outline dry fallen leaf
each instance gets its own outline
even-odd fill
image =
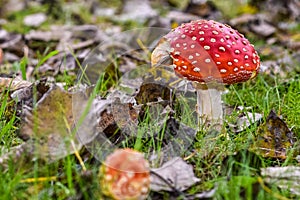
[[[275,185],[279,187],[279,188],[286,189],[290,190],[293,194],[300,196],[300,167],[294,166],[287,166],[285,167],[272,167],[262,168],[261,170],[261,174],[264,178],[263,180],[273,186]]]
[[[293,146],[294,142],[294,138],[293,133],[289,129],[284,121],[278,117],[274,111],[271,111],[268,117],[267,116],[266,122],[259,126],[256,135],[257,135],[254,142],[250,148],[250,150],[264,157],[268,157],[275,158],[285,159],[287,155],[287,150]]]
[[[187,164],[183,159],[179,157],[176,157],[171,160],[165,163],[162,167],[154,169],[151,170],[152,174],[151,175],[151,190],[156,191],[163,191],[161,190],[169,191],[173,191],[173,188],[176,188],[178,190],[183,191],[200,181],[200,179],[196,177],[195,176],[194,174],[192,165]],[[161,180],[162,177],[165,181]],[[165,182],[167,180],[168,184]]]
[[[262,114],[258,113],[247,112],[248,108],[244,108],[241,106],[240,106],[236,108],[226,107],[225,110],[226,115],[230,115],[234,110],[238,111],[238,115],[239,114],[236,120],[232,123],[233,122],[228,122],[228,124],[230,128],[230,130],[236,133],[242,132],[243,131],[252,125],[258,122],[263,118]]]
[[[20,89],[29,87],[33,84],[31,82],[25,81],[17,77],[15,78],[10,78],[0,77],[0,93],[4,91],[5,90],[11,91],[15,91]]]
[[[78,143],[74,135],[72,135],[71,128],[73,125],[72,100],[72,94],[65,91],[59,87],[54,85],[38,102],[35,108],[25,111],[25,115],[23,121],[20,133],[22,137],[36,141],[35,145],[36,152],[38,157],[48,162],[52,162],[56,160],[64,157],[70,154],[74,153],[75,149],[80,149],[82,145]],[[72,146],[72,143],[76,143],[76,147]]]

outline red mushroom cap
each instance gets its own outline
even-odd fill
[[[241,34],[227,25],[211,20],[197,20],[182,25],[174,29],[163,38],[161,42],[163,43],[167,42],[170,48],[166,50],[171,57],[173,61],[174,70],[178,76],[184,77],[192,81],[196,81],[202,83],[217,82],[226,84],[230,84],[247,81],[249,79],[253,78],[257,75],[260,65],[260,59],[252,44]],[[161,58],[161,55],[152,55],[152,60],[156,60]]]
[[[131,200],[135,200],[145,199],[149,191],[150,185],[150,173],[149,166],[148,162],[144,159],[143,154],[131,149],[118,149],[108,156],[103,164],[102,164],[100,172],[101,180],[101,185],[104,194],[113,198],[114,199],[120,199],[125,200],[129,199]]]

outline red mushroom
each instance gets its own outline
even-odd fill
[[[105,161],[102,165],[100,169],[100,183],[104,194],[114,199],[131,200],[138,200],[145,199],[149,191],[150,185],[150,171],[148,162],[144,159],[143,154],[131,149],[116,149],[112,154],[107,157]]]
[[[3,56],[3,52],[1,48],[0,49],[0,65],[2,62]]]
[[[252,44],[241,34],[227,25],[211,20],[197,20],[182,25],[174,29],[162,38],[157,46],[154,50],[151,58],[152,66],[157,66],[164,62],[166,58],[172,58],[172,65],[177,76],[193,81],[194,86],[197,91],[197,108],[200,123],[208,122],[209,123],[222,123],[223,113],[221,99],[221,88],[222,84],[230,84],[243,82],[255,77],[259,71],[260,63],[260,59]]]

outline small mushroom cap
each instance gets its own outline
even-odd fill
[[[144,159],[143,154],[131,149],[117,149],[111,154],[107,157],[105,161],[102,165],[100,169],[100,183],[104,194],[114,199],[131,200],[141,200],[146,198],[148,194],[150,186],[150,173],[148,161]]]
[[[256,76],[259,70],[260,64],[260,59],[252,44],[241,34],[227,25],[211,20],[197,20],[182,25],[172,30],[172,31],[162,38],[159,44],[153,52],[151,60],[153,65],[161,64],[161,59],[165,59],[167,54],[172,59],[175,72],[178,76],[183,77],[189,80],[201,83],[220,82],[218,83],[231,84],[246,81]]]

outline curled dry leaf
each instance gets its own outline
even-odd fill
[[[11,91],[15,91],[20,89],[29,87],[33,84],[31,82],[25,81],[17,77],[18,78],[10,78],[0,77],[0,92],[3,92],[5,90]]]
[[[271,111],[269,115],[266,120],[266,122],[259,126],[257,130],[256,137],[253,144],[250,148],[250,150],[264,157],[268,157],[275,158],[285,159],[287,155],[287,150],[293,146],[295,141],[293,134],[289,129],[286,124],[282,119],[278,117],[274,111]]]
[[[84,87],[81,92],[77,92],[73,97],[73,112],[77,131],[76,136],[82,145],[83,144],[97,159],[101,160],[104,158],[120,145],[123,140],[134,137],[135,135],[138,121],[137,120],[139,110],[133,106],[134,99],[121,92],[112,92],[105,100],[97,97],[91,100],[91,96]]]
[[[161,190],[169,191],[173,191],[173,188],[176,188],[178,190],[183,191],[200,181],[200,179],[196,177],[195,176],[194,174],[192,165],[187,164],[183,159],[179,157],[176,157],[171,160],[167,162],[162,166],[160,168],[152,169],[151,180],[151,190],[156,191],[163,191]],[[168,184],[165,182],[166,180]],[[161,179],[163,178],[164,180]]]
[[[226,105],[225,110],[226,115],[231,115],[235,110],[239,114],[237,118],[234,122],[228,122],[228,124],[230,128],[230,130],[236,133],[242,132],[243,131],[250,126],[262,120],[262,114],[249,112],[246,110],[251,110],[251,108],[244,108],[241,106],[234,108]]]
[[[59,87],[54,85],[37,103],[36,108],[25,111],[20,134],[24,138],[31,139],[36,141],[35,145],[37,156],[42,159],[48,162],[52,162],[56,160],[64,157],[72,153],[76,150],[81,148],[81,144],[78,143],[72,132],[71,128],[73,125],[72,100],[72,94],[65,91]]]

